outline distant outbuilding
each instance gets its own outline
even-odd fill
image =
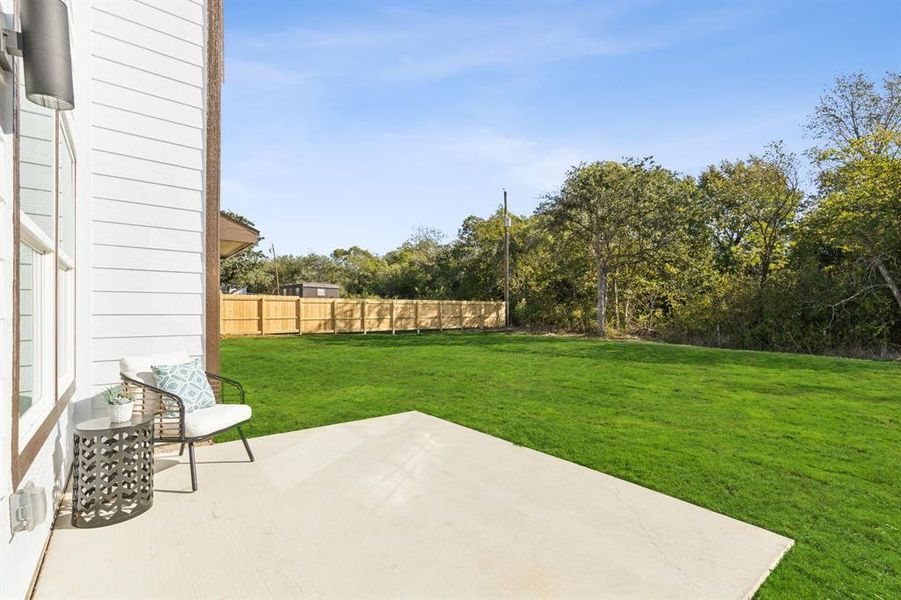
[[[299,283],[281,285],[279,289],[280,295],[289,296],[297,296],[307,298],[340,298],[340,289],[338,284],[318,282],[303,282]]]

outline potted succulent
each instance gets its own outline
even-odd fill
[[[108,388],[103,392],[102,396],[108,405],[110,418],[111,422],[117,423],[131,420],[134,407],[134,399],[126,392],[122,385]]]

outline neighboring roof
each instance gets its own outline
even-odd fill
[[[247,248],[256,244],[260,238],[260,232],[255,228],[236,220],[224,213],[220,212],[219,221],[219,248],[220,258],[227,258],[236,254]]]
[[[282,287],[291,286],[295,286],[299,285],[307,287],[316,287],[335,288],[339,288],[339,284],[332,283],[318,282],[301,282],[297,283],[282,284],[281,288]]]

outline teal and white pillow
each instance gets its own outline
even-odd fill
[[[151,367],[159,388],[167,392],[177,395],[183,400],[185,411],[189,412],[213,406],[216,402],[212,389],[206,377],[200,358],[196,358],[186,363],[173,365],[163,365]]]

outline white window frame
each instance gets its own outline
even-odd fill
[[[59,143],[63,140],[72,160],[71,202],[76,203],[77,191],[75,186],[76,158],[68,116],[56,111],[52,118],[53,125],[51,137],[53,178],[52,193],[52,238],[26,213],[19,208],[19,241],[29,246],[35,253],[34,269],[41,274],[33,289],[33,346],[35,350],[35,363],[32,368],[34,376],[32,405],[22,414],[18,416],[18,448],[24,448],[59,401],[59,395],[64,394],[75,379],[75,259],[62,250],[59,243],[59,204],[60,200],[59,169]],[[56,312],[59,307],[58,277],[66,277],[66,290],[68,298],[66,305],[65,332],[59,332]],[[59,343],[67,344],[66,364],[64,369],[59,368],[57,356]],[[74,221],[72,231],[77,236]],[[75,219],[74,206],[71,218]]]
[[[30,247],[34,255],[33,269],[35,276],[32,293],[32,345],[34,353],[32,369],[32,402],[24,414],[18,414],[18,449],[24,448],[51,413],[56,404],[56,361],[55,357],[56,333],[55,321],[56,299],[56,246],[57,226],[56,195],[57,191],[55,169],[57,164],[55,147],[57,138],[57,120],[55,111],[50,111],[50,151],[51,173],[50,233],[46,232],[20,206],[18,211],[19,221],[18,234],[20,243]],[[24,85],[19,81],[19,95],[24,96]],[[21,338],[14,341],[21,344]]]
[[[39,275],[34,286],[32,306],[33,336],[32,343],[35,350],[35,363],[32,368],[34,393],[31,406],[25,413],[19,416],[19,448],[24,447],[56,404],[55,359],[55,313],[56,295],[55,282],[56,264],[54,242],[27,214],[20,210],[20,242],[29,246],[35,253],[33,268]]]

